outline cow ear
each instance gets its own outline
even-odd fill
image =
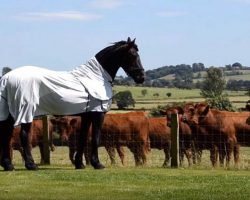
[[[51,120],[50,118],[50,122],[54,125],[56,124],[56,119],[52,118]]]
[[[160,110],[159,111],[161,115],[166,115],[166,110],[162,109]]]
[[[206,116],[208,114],[210,107],[208,104],[205,109],[202,113],[203,116]]]
[[[182,107],[178,107],[177,110],[178,108],[178,114],[184,114],[184,111]]]
[[[70,125],[73,126],[77,123],[77,119],[74,119],[70,120]]]

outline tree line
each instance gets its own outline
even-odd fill
[[[237,62],[231,65],[227,65],[224,67],[213,67],[206,68],[203,63],[194,63],[191,65],[183,64],[174,66],[172,65],[168,66],[164,66],[156,69],[146,71],[146,80],[143,86],[152,87],[169,87],[174,88],[172,87],[183,89],[201,89],[203,86],[203,81],[205,77],[202,76],[202,73],[206,72],[210,68],[218,68],[223,72],[223,76],[243,75],[242,70],[250,70],[250,67],[244,66]],[[230,80],[226,82],[226,89],[231,90],[247,90],[250,86],[250,81],[246,80]],[[121,76],[116,78],[115,84],[120,85],[133,85],[134,83],[131,78],[125,76],[125,78]],[[171,81],[163,78],[168,75],[172,75],[173,79]]]

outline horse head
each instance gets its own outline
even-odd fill
[[[135,39],[131,41],[130,37],[125,41],[121,41],[113,43],[114,44],[108,47],[107,47],[96,54],[96,58],[98,61],[102,66],[110,75],[113,79],[113,81],[119,68],[122,67],[126,74],[132,78],[136,83],[140,84],[144,82],[145,78],[145,72],[141,62],[140,57],[138,53],[138,48],[136,44],[135,43]]]
[[[144,69],[142,65],[138,51],[139,51],[137,46],[135,43],[135,39],[131,41],[131,40],[129,37],[127,41],[123,48],[125,49],[124,54],[124,56],[121,65],[123,69],[127,74],[128,76],[132,77],[135,82],[138,83],[143,83],[145,79],[145,74]]]

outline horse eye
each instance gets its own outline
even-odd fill
[[[129,52],[128,56],[131,58],[136,58],[138,54],[136,53],[138,52],[133,49],[130,49]]]

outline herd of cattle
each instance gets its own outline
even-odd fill
[[[101,132],[101,146],[105,147],[113,165],[115,162],[115,152],[117,151],[123,165],[125,164],[125,154],[124,147],[126,147],[133,153],[136,166],[146,164],[148,154],[152,148],[163,150],[165,155],[163,166],[167,167],[170,159],[171,137],[171,118],[172,114],[178,114],[179,120],[179,150],[180,164],[182,165],[185,156],[189,165],[195,164],[201,162],[202,154],[203,150],[210,150],[210,158],[213,168],[217,165],[218,160],[223,167],[226,159],[226,166],[228,166],[233,155],[236,167],[239,161],[240,146],[250,146],[250,112],[236,112],[220,111],[216,109],[211,109],[206,103],[189,103],[181,107],[172,107],[162,111],[163,117],[148,117],[147,113],[142,111],[114,114],[106,114]],[[67,142],[69,149],[69,157],[72,163],[74,163],[74,155],[78,144],[77,140],[80,129],[80,117],[65,116],[63,117],[52,117],[49,122],[50,148],[52,152],[55,148],[53,142],[53,132],[57,132],[60,136],[61,141]],[[32,128],[31,141],[32,147],[39,146],[41,152],[43,147],[43,124],[42,120],[38,119],[33,121]],[[18,127],[14,129],[12,144],[13,149],[22,152],[19,135],[20,130]],[[89,164],[89,157],[91,138],[91,132],[90,130],[84,153],[86,164]],[[41,164],[44,159],[41,153]]]

